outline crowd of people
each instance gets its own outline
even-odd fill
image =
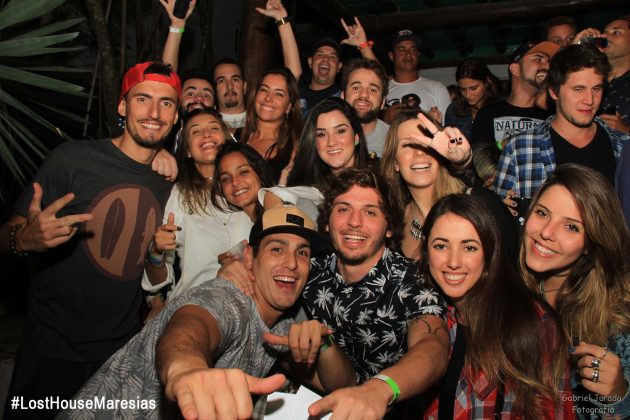
[[[333,413],[332,419],[630,418],[630,148],[630,15],[610,21],[604,29],[586,28],[580,31],[569,16],[548,20],[540,41],[523,43],[510,55],[508,92],[482,59],[466,58],[456,69],[457,88],[452,103],[446,86],[418,74],[423,39],[407,29],[394,34],[389,55],[394,71],[388,76],[359,20],[342,24],[348,37],[340,42],[327,38],[314,43],[304,72],[292,25],[280,0],[270,0],[257,12],[275,21],[283,53],[283,65],[265,70],[257,81],[247,80],[238,61],[223,58],[211,69],[194,69],[177,76],[180,39],[196,0],[182,18],[174,16],[174,0],[160,0],[171,22],[161,61],[132,65],[123,78],[118,112],[124,120],[123,133],[116,138],[63,144],[49,154],[35,178],[17,202],[13,216],[0,227],[0,252],[28,259],[33,267],[26,322],[7,401],[47,401],[30,409],[6,405],[4,418],[263,418],[265,398],[254,398],[297,383],[319,391],[323,397],[307,409],[311,416]],[[342,61],[342,44],[356,46],[362,57]]]

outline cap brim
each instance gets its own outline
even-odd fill
[[[538,53],[542,53],[548,56],[550,59],[559,51],[560,47],[559,45],[553,42],[548,41],[544,41],[539,43],[533,47],[529,51],[528,49],[527,53],[523,56]]]
[[[252,245],[259,243],[263,237],[273,234],[284,233],[297,235],[307,240],[310,245],[312,254],[318,254],[329,249],[329,244],[327,240],[324,236],[313,230],[297,226],[282,225],[284,226],[277,226],[266,229],[256,238],[251,238],[250,241]]]

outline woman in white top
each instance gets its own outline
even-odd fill
[[[182,147],[178,152],[179,176],[164,210],[165,222],[156,232],[148,254],[142,288],[151,293],[157,291],[167,285],[173,285],[169,295],[169,299],[207,280],[215,278],[220,265],[217,257],[247,237],[252,224],[248,215],[241,211],[230,210],[225,203],[213,204],[210,199],[215,175],[215,161],[229,134],[219,114],[213,109],[206,108],[192,111],[184,127],[184,141]],[[179,258],[180,276],[177,280],[174,267],[176,253]],[[161,302],[151,299],[152,312],[159,310]]]

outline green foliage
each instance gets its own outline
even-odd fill
[[[64,3],[67,0],[12,0],[0,10],[0,159],[7,167],[15,180],[24,185],[37,169],[37,159],[41,160],[47,153],[47,147],[33,133],[31,128],[37,125],[49,130],[60,140],[70,138],[61,129],[38,114],[31,105],[36,105],[76,121],[81,117],[42,102],[42,89],[77,96],[86,96],[82,87],[50,76],[45,73],[75,73],[83,70],[48,63],[50,54],[75,51],[80,48],[61,45],[78,37],[78,32],[58,33],[79,23],[82,19],[74,19],[56,22],[34,29],[37,25],[37,19]]]

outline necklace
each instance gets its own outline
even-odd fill
[[[409,228],[412,237],[417,240],[421,240],[423,236],[422,227],[421,222],[420,224],[419,219],[416,218],[412,220],[410,230]]]
[[[544,298],[544,294],[550,292],[557,291],[561,289],[561,287],[550,289],[545,290],[543,287],[543,282],[542,280],[539,284],[540,295]]]

